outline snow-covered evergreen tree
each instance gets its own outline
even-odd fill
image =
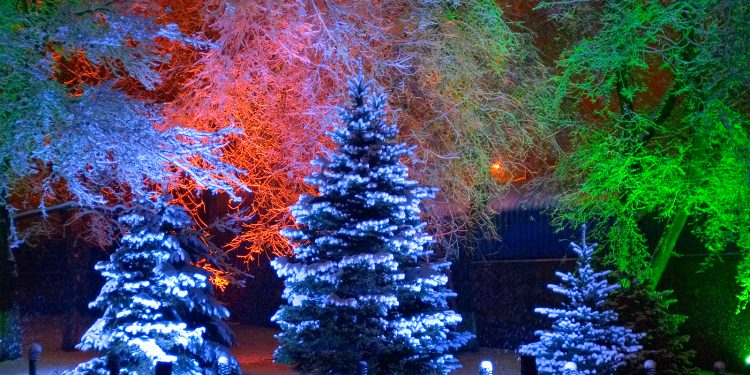
[[[425,224],[420,217],[420,202],[434,194],[433,190],[421,187],[407,176],[407,168],[400,160],[412,154],[413,149],[404,144],[395,142],[397,127],[386,122],[386,96],[370,92],[370,83],[360,76],[349,82],[350,107],[341,111],[340,118],[343,124],[331,134],[338,145],[332,156],[314,162],[320,170],[307,178],[307,182],[317,188],[318,194],[301,196],[291,210],[299,227],[286,229],[282,232],[294,246],[294,259],[279,258],[272,263],[285,284],[283,297],[286,301],[272,319],[282,327],[274,359],[304,373],[340,375],[355,374],[359,361],[367,361],[371,374],[445,374],[458,365],[450,351],[467,342],[469,335],[451,330],[462,318],[449,308],[446,300],[455,294],[447,289],[446,262],[429,263],[431,237],[424,232]]]
[[[159,361],[173,362],[175,374],[214,374],[220,358],[225,356],[238,375],[240,366],[227,349],[233,342],[232,333],[224,321],[229,315],[228,310],[215,299],[207,272],[193,265],[202,258],[211,261],[213,257],[210,250],[193,229],[193,221],[181,206],[167,204],[165,197],[159,197],[155,202],[149,199],[138,199],[137,206],[118,220],[130,229],[122,238],[121,245],[106,262],[101,262],[95,267],[107,280],[96,300],[90,305],[105,312],[84,335],[78,348],[87,351],[93,349],[105,355],[76,367],[71,374],[110,374],[106,369],[106,356],[113,354],[119,356],[124,374],[153,374],[155,363]]]
[[[606,278],[610,271],[594,272],[591,262],[596,244],[588,245],[586,242],[584,225],[581,246],[574,243],[570,244],[573,250],[579,257],[576,271],[572,273],[556,273],[562,284],[548,286],[552,291],[563,296],[566,300],[561,308],[536,308],[536,312],[553,319],[552,330],[536,331],[539,341],[523,346],[518,350],[522,354],[535,356],[540,374],[548,374],[559,375],[564,373],[565,362],[574,362],[577,366],[577,375],[612,375],[642,348],[638,341],[644,336],[617,324],[618,316],[615,311],[604,306],[610,294],[619,288],[620,284],[610,284]]]

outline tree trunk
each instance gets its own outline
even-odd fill
[[[689,216],[686,212],[681,210],[673,217],[665,228],[661,236],[651,263],[651,273],[649,279],[649,287],[653,290],[655,290],[664,272],[675,247],[678,239],[683,230]]]
[[[14,360],[20,358],[22,354],[21,351],[22,341],[18,301],[17,280],[18,274],[16,261],[9,243],[9,233],[10,223],[8,212],[4,207],[0,207],[0,362],[8,360]]]
[[[651,262],[651,273],[649,276],[649,287],[653,290],[655,290],[667,266],[680,235],[685,227],[687,220],[690,215],[688,211],[683,206],[671,219],[663,231]],[[697,165],[699,160],[705,157],[705,150],[706,144],[703,136],[694,133],[691,140],[691,146],[692,150],[688,160],[687,169],[685,178],[688,183],[694,181],[699,170]]]

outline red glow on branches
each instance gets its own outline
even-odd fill
[[[53,67],[55,71],[53,77],[59,82],[69,87],[69,96],[78,96],[82,95],[82,90],[80,87],[82,84],[95,85],[103,82],[111,78],[111,73],[107,71],[104,67],[94,64],[86,57],[85,51],[79,50],[67,51],[57,50],[52,54],[52,59],[55,63]]]
[[[243,202],[225,209],[232,210],[247,209],[242,233],[232,238],[226,246],[249,262],[259,255],[287,255],[290,251],[287,241],[279,233],[280,229],[294,224],[287,207],[295,203],[301,193],[311,193],[302,180],[310,171],[310,161],[322,150],[329,146],[325,131],[334,116],[329,106],[339,99],[343,79],[354,59],[352,55],[336,50],[345,42],[326,11],[318,11],[314,2],[283,3],[275,1],[236,2],[230,5],[224,2],[210,0],[202,3],[202,7],[188,7],[181,14],[173,13],[163,16],[163,22],[177,22],[181,29],[195,31],[211,37],[218,48],[196,52],[199,57],[195,65],[174,66],[168,74],[190,76],[176,98],[167,105],[167,123],[210,131],[232,124],[244,132],[225,148],[225,160],[245,170],[242,181],[254,191]],[[198,194],[194,183],[186,180],[174,193],[177,200],[188,208],[196,218],[207,211],[205,203]],[[182,1],[162,1],[173,10],[179,8]]]
[[[231,283],[225,272],[215,267],[209,263],[204,259],[197,262],[196,266],[208,272],[209,274],[209,281],[222,292],[226,291],[225,290]]]
[[[250,262],[259,256],[288,255],[290,248],[278,230],[294,224],[288,209],[302,193],[313,193],[302,179],[310,173],[310,161],[331,145],[326,133],[336,118],[332,106],[340,103],[346,77],[359,69],[360,58],[368,75],[377,78],[390,95],[403,140],[418,146],[419,161],[412,168],[413,175],[428,185],[441,187],[441,200],[427,211],[440,233],[461,232],[471,225],[453,219],[443,225],[446,210],[457,213],[456,207],[470,207],[479,190],[499,191],[499,183],[522,181],[533,174],[523,166],[529,146],[515,147],[534,123],[532,117],[520,112],[518,127],[485,126],[495,105],[511,113],[519,104],[498,92],[513,91],[503,86],[507,80],[500,73],[462,74],[480,69],[482,65],[465,60],[458,70],[443,64],[456,56],[443,56],[451,51],[474,50],[474,46],[445,44],[445,40],[472,42],[460,37],[461,26],[449,19],[436,30],[447,35],[439,38],[431,31],[419,31],[409,2],[336,0],[326,1],[302,0],[291,2],[268,0],[226,2],[218,0],[159,0],[136,1],[132,11],[155,18],[159,24],[177,23],[182,34],[211,43],[212,48],[200,48],[165,39],[158,42],[159,53],[170,58],[155,68],[163,78],[156,90],[148,91],[134,79],[122,78],[116,84],[134,97],[164,104],[165,123],[158,125],[164,129],[179,126],[210,132],[232,125],[243,132],[229,140],[223,151],[225,161],[245,171],[240,180],[253,190],[239,203],[224,202],[224,197],[209,197],[188,177],[169,188],[176,202],[186,207],[200,227],[207,228],[216,218],[240,211],[242,232],[226,241],[226,248]],[[94,79],[96,70],[84,61],[63,79],[73,85]],[[497,140],[504,140],[504,148],[521,150],[504,156],[498,166],[486,166],[500,146]],[[460,157],[478,149],[475,159]],[[417,32],[430,33],[414,41]],[[190,160],[195,165],[206,164],[201,160]],[[485,52],[493,61],[501,58]]]

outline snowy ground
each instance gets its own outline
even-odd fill
[[[61,337],[61,317],[56,317],[43,316],[38,318],[31,319],[25,328],[24,347],[28,348],[29,343],[36,342],[42,345],[43,351],[38,366],[38,375],[54,375],[59,374],[64,370],[72,369],[76,364],[90,359],[92,355],[80,352],[67,353],[59,350]],[[273,336],[276,331],[270,328],[237,325],[233,327],[237,340],[237,345],[232,351],[239,361],[244,372],[251,375],[293,375],[294,373],[284,366],[272,363],[272,353],[276,346],[276,342]],[[520,367],[515,354],[493,349],[482,349],[478,352],[459,355],[459,360],[464,367],[451,375],[477,375],[479,362],[484,359],[490,359],[495,365],[495,375],[513,375],[520,374]],[[17,361],[0,362],[0,375],[28,375],[28,368],[27,357]]]

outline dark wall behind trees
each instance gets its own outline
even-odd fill
[[[28,246],[23,246],[16,251],[19,271],[19,286],[21,298],[21,310],[24,316],[39,314],[61,314],[71,301],[75,301],[79,310],[83,312],[88,311],[87,304],[95,298],[104,282],[94,269],[95,263],[100,260],[104,260],[108,255],[104,250],[87,248],[79,251],[88,255],[80,260],[85,263],[75,267],[75,272],[70,272],[72,256],[71,251],[66,245],[65,241],[49,241],[32,247]],[[78,288],[71,290],[73,284],[78,284]],[[71,296],[71,292],[77,294]]]
[[[662,288],[674,290],[673,297],[678,300],[673,306],[674,312],[687,315],[688,319],[683,326],[683,331],[691,336],[689,347],[696,349],[695,365],[705,369],[710,369],[715,361],[721,360],[727,363],[729,372],[748,373],[749,369],[745,362],[750,353],[750,311],[744,310],[736,314],[737,302],[736,296],[741,292],[734,277],[739,261],[739,256],[726,256],[723,260],[704,264],[702,257],[685,256],[675,258],[665,272]]]
[[[556,233],[540,207],[527,210],[519,209],[494,217],[504,241],[486,240],[480,242],[472,260],[471,283],[474,293],[471,305],[476,317],[478,342],[482,346],[515,350],[520,344],[532,341],[534,331],[550,324],[543,317],[533,312],[534,307],[557,305],[560,301],[545,286],[555,281],[554,272],[569,270],[574,264],[569,251],[569,241],[577,238],[575,233]],[[689,346],[697,351],[696,365],[709,369],[715,360],[723,360],[736,372],[745,370],[744,360],[750,353],[750,312],[746,311],[736,314],[738,288],[734,278],[739,258],[730,254],[721,259],[704,265],[707,253],[693,237],[685,236],[676,246],[683,256],[675,258],[665,273],[663,288],[675,290],[673,295],[677,300],[672,311],[689,316],[682,330],[691,336]],[[24,317],[33,314],[63,314],[69,284],[75,282],[76,275],[67,273],[64,267],[70,254],[63,242],[50,242],[34,248],[24,247],[17,252],[20,275],[21,307]],[[245,288],[231,287],[218,295],[231,309],[233,323],[272,326],[270,318],[279,306],[282,284],[268,264],[267,258],[249,265],[250,278]],[[82,315],[93,319],[94,313],[87,309],[86,304],[94,299],[104,280],[92,269],[95,262],[109,256],[101,249],[87,249],[90,255],[81,277],[86,287],[77,289],[78,308]],[[657,235],[661,228],[657,222],[645,223],[646,231]]]
[[[535,307],[554,306],[561,301],[546,288],[547,284],[557,281],[554,276],[555,271],[565,272],[575,265],[568,249],[569,240],[577,238],[575,233],[555,233],[547,217],[540,209],[509,211],[495,218],[503,241],[489,240],[480,242],[474,258],[471,277],[474,290],[472,308],[476,316],[479,345],[514,350],[521,344],[534,340],[534,331],[548,326],[550,322],[532,311]],[[731,371],[740,373],[749,371],[744,361],[750,354],[750,311],[737,312],[739,290],[735,277],[739,259],[736,248],[729,247],[721,259],[710,259],[707,251],[688,229],[675,246],[679,255],[667,269],[660,289],[675,290],[672,296],[678,300],[669,311],[689,316],[681,331],[691,336],[689,347],[696,350],[695,365],[709,370],[716,360],[725,361]],[[651,246],[655,244],[664,224],[654,220],[647,220],[641,223]]]

